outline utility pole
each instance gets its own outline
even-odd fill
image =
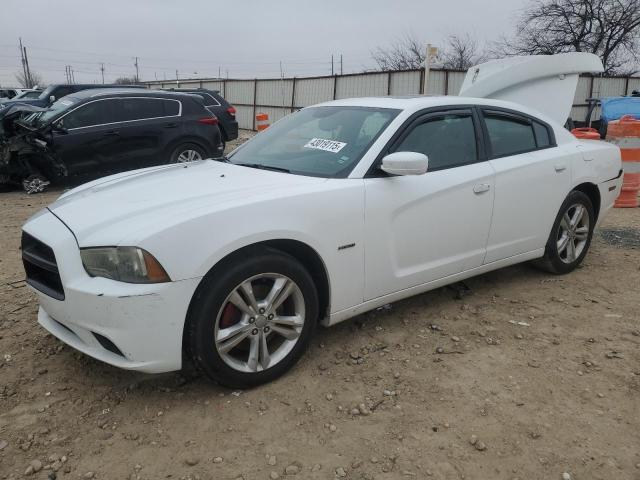
[[[426,48],[425,63],[425,70],[423,84],[423,95],[427,95],[428,91],[428,81],[430,70],[431,63],[431,59],[436,57],[438,53],[438,49],[436,47],[432,47],[431,44],[427,44]]]
[[[218,73],[218,79],[222,78],[221,77],[221,66],[219,66]]]
[[[334,73],[334,56],[332,53],[331,58],[331,74],[333,77]]]
[[[138,58],[136,55],[135,59],[135,63],[134,63],[136,71],[136,83],[139,83],[139,71]]]
[[[28,88],[33,88],[34,84],[29,65],[28,60],[27,50],[26,47],[23,47],[24,51],[24,60],[27,74],[28,82]]]
[[[102,78],[102,84],[104,84],[105,83],[104,78],[104,72],[105,70],[104,63],[101,63],[101,69],[100,67]]]
[[[28,87],[28,77],[26,68],[25,63],[24,52],[21,37],[19,39],[19,46],[21,57],[21,62],[23,70],[23,75],[25,87]]]
[[[343,75],[343,56],[344,55],[340,54],[340,75]]]
[[[176,83],[178,88],[180,86],[179,79],[179,73],[177,69],[176,70]]]

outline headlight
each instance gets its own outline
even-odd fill
[[[93,277],[102,277],[129,283],[154,283],[169,282],[170,278],[162,266],[151,254],[144,250],[136,247],[98,247],[81,249],[81,256],[86,272]]]

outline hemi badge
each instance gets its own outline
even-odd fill
[[[346,244],[338,247],[338,250],[342,250],[354,247],[357,244],[353,243],[349,243],[351,244]]]

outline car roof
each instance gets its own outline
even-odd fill
[[[160,90],[151,90],[128,87],[124,87],[120,88],[103,88],[82,90],[69,95],[69,97],[75,98],[77,100],[84,100],[90,98],[109,96],[116,97],[124,97],[129,96],[144,97],[179,98],[192,98],[192,95],[185,93],[175,92]]]
[[[314,106],[353,106],[377,108],[399,109],[412,112],[430,108],[439,107],[474,105],[509,109],[536,117],[548,123],[558,124],[543,113],[516,103],[501,100],[456,96],[440,96],[414,95],[407,96],[366,97],[342,99],[322,103]]]

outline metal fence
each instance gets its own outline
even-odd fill
[[[300,108],[329,100],[353,97],[393,95],[391,96],[424,94],[424,69],[416,70],[385,72],[372,72],[331,76],[266,79],[208,79],[168,80],[147,82],[148,88],[205,88],[217,90],[236,108],[240,128],[255,130],[255,113],[268,113],[271,123]],[[588,108],[586,99],[630,94],[634,90],[640,90],[640,77],[605,77],[584,75],[580,77],[571,114],[574,119],[581,121],[585,118]],[[457,95],[467,72],[452,70],[430,70],[426,95]],[[600,111],[596,109],[592,118],[598,120]]]

